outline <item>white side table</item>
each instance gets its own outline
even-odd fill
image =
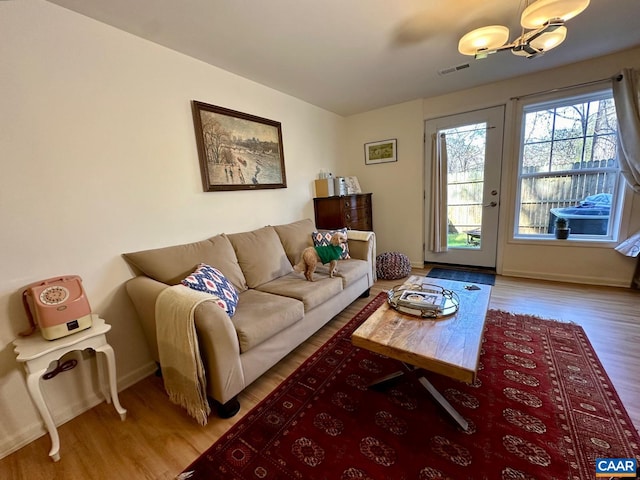
[[[105,356],[97,355],[99,384],[107,403],[113,402],[114,406],[120,417],[124,421],[126,417],[126,411],[120,404],[116,384],[116,372],[114,351],[108,343],[105,335],[112,327],[96,314],[92,314],[92,327],[83,331],[52,341],[46,340],[40,334],[35,334],[29,337],[21,337],[14,340],[14,350],[17,355],[17,361],[24,363],[28,390],[35,404],[41,415],[51,438],[52,445],[49,455],[55,462],[61,458],[59,453],[60,445],[57,429],[46,403],[40,387],[40,379],[46,372],[51,362],[57,361],[68,352],[79,350],[92,349],[97,353],[101,353]],[[108,376],[108,387],[105,388],[103,378],[105,357]]]

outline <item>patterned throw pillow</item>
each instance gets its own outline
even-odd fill
[[[347,227],[342,229],[334,230],[325,230],[315,231],[312,233],[312,237],[314,246],[325,246],[330,245],[331,236],[335,233],[343,233],[346,237],[347,233]],[[343,243],[345,244],[341,244],[342,252],[340,259],[349,259],[351,258],[349,254],[348,243]]]
[[[234,315],[239,299],[238,293],[234,287],[219,270],[204,263],[200,263],[194,272],[181,281],[182,284],[190,288],[213,295],[216,299],[217,304],[226,311],[230,317]]]

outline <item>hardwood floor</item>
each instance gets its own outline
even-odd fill
[[[0,478],[16,480],[40,480],[89,478],[93,480],[172,479],[272,390],[299,365],[380,292],[402,281],[377,281],[368,299],[359,299],[242,393],[240,413],[231,419],[223,420],[212,414],[206,427],[201,427],[168,399],[159,378],[151,376],[120,393],[120,401],[128,411],[126,422],[121,422],[110,404],[103,403],[59,427],[62,460],[54,464],[48,457],[50,443],[49,436],[45,435],[0,461]],[[640,291],[635,290],[555,283],[498,276],[492,293],[490,308],[573,322],[582,325],[614,385],[636,428],[640,429],[640,313]],[[413,274],[425,274],[428,270],[414,269]]]

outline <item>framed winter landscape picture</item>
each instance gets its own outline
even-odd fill
[[[193,100],[192,105],[196,137],[204,191],[219,191],[286,188],[286,181],[281,126],[279,122]]]

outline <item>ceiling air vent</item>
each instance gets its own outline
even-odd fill
[[[438,71],[439,75],[447,75],[464,69],[469,68],[470,64],[468,63],[458,65],[454,66],[445,68]]]

